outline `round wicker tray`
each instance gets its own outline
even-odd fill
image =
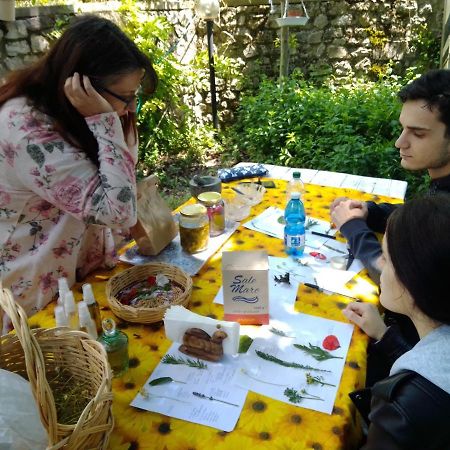
[[[145,324],[157,322],[163,319],[165,312],[169,306],[176,305],[187,306],[190,300],[192,289],[192,278],[182,270],[176,266],[164,263],[151,263],[149,264],[135,266],[120,273],[114,276],[108,281],[106,289],[106,295],[113,313],[125,321]],[[174,300],[170,305],[148,308],[130,306],[122,304],[116,296],[123,289],[136,282],[144,280],[150,276],[155,276],[159,274],[162,274],[182,287],[183,293]]]

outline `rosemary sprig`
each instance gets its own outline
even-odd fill
[[[309,373],[306,373],[306,380],[307,384],[319,384],[322,386],[327,386],[336,387],[336,385],[329,383],[323,381],[323,377],[319,376],[314,376]]]
[[[304,365],[293,362],[288,362],[275,357],[275,356],[268,354],[258,350],[255,350],[256,354],[261,358],[266,360],[286,367],[295,368],[306,370],[322,372],[332,372],[324,369],[320,369],[309,366]]]
[[[279,386],[286,386],[286,384],[282,384],[274,383],[262,380],[257,377],[250,374],[246,369],[242,368],[240,369],[243,374],[256,381],[261,383],[270,385]]]
[[[199,369],[206,369],[208,368],[207,364],[206,364],[198,359],[197,360],[193,360],[189,358],[177,357],[172,356],[174,355],[166,354],[162,359],[162,363],[167,364],[181,365],[182,364],[191,367]]]
[[[292,403],[300,403],[302,399],[316,400],[320,401],[324,401],[325,400],[317,396],[310,394],[305,390],[303,389],[299,392],[293,388],[286,388],[284,392],[284,395],[289,398],[287,399]]]
[[[239,407],[239,405],[223,400],[215,398],[211,396],[207,396],[204,394],[197,392],[192,392],[193,395],[203,399],[207,399],[207,400],[219,402],[232,406]]]
[[[319,223],[318,221],[314,219],[308,218],[305,225],[305,229],[307,230],[312,227],[318,224]]]
[[[304,345],[300,344],[293,344],[294,346],[295,347],[303,351],[311,356],[318,361],[324,361],[330,359],[344,359],[341,357],[335,356],[320,347],[313,345],[309,343],[308,347]]]
[[[272,327],[268,330],[272,333],[279,336],[290,338],[294,338],[294,336],[289,335],[285,332],[274,327]]]

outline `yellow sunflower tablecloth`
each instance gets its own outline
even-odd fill
[[[349,392],[363,387],[365,381],[367,336],[355,327],[332,414],[330,415],[286,404],[255,393],[249,392],[239,420],[234,431],[227,433],[212,428],[133,408],[129,405],[171,344],[165,337],[162,321],[149,326],[131,324],[116,318],[118,325],[129,336],[130,369],[123,377],[113,380],[115,427],[111,436],[109,448],[115,450],[183,450],[229,449],[288,450],[294,449],[335,450],[356,448],[361,438],[361,430],[358,416],[348,396]],[[189,308],[196,313],[219,319],[223,318],[223,306],[211,303],[221,286],[221,251],[266,249],[271,256],[284,256],[282,241],[240,226],[232,236],[193,278],[194,286]],[[350,300],[340,295],[326,295],[302,285],[297,292],[296,311],[341,321],[347,321],[341,311]],[[394,199],[363,193],[355,190],[306,185],[304,200],[307,215],[329,220],[329,206],[334,197],[345,196],[365,200],[400,202]],[[103,317],[113,317],[105,296],[106,279],[126,268],[126,264],[121,263],[112,271],[98,271],[90,275],[84,282],[92,283],[96,297],[101,306]],[[267,189],[262,203],[252,208],[250,219],[256,216],[270,206],[284,208],[286,199],[286,181],[275,180],[276,189]],[[54,327],[53,315],[54,303],[28,320],[32,327]],[[364,271],[356,277],[356,282],[363,282],[367,287],[366,301],[377,302],[376,288]],[[223,197],[230,197],[234,195],[231,187],[237,183],[223,184]],[[73,287],[77,301],[81,298],[81,283]]]

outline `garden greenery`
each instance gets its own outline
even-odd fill
[[[400,167],[399,154],[394,144],[401,131],[398,119],[401,106],[396,94],[412,76],[411,72],[403,79],[393,76],[374,82],[358,80],[353,80],[346,84],[329,83],[318,87],[307,82],[298,73],[281,83],[266,79],[262,81],[256,93],[242,95],[237,120],[229,135],[236,155],[241,159],[281,165],[327,170],[380,178],[403,179],[408,181],[410,194],[424,189],[426,185],[425,175],[413,175]]]

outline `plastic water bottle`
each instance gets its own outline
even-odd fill
[[[301,172],[297,171],[296,171],[292,173],[292,178],[289,182],[287,186],[286,193],[286,202],[289,202],[292,197],[292,193],[296,192],[300,192],[300,197],[303,197],[305,190],[305,188],[303,183],[301,179]]]
[[[284,238],[285,252],[289,255],[296,257],[299,257],[303,255],[305,244],[305,219],[306,219],[304,207],[300,197],[300,193],[295,191],[291,193],[291,198],[286,207],[285,212],[285,221],[286,223],[284,231]]]

